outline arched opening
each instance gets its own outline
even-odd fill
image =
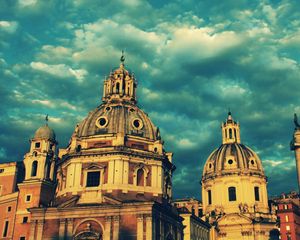
[[[98,233],[96,233],[92,231],[86,231],[82,232],[78,234],[74,237],[74,240],[102,240],[102,236]]]
[[[33,161],[31,171],[31,177],[35,177],[37,175],[38,161],[34,160],[36,161]]]
[[[228,190],[229,201],[236,201],[236,188],[234,187],[229,187]]]
[[[145,181],[144,176],[145,176],[144,174],[144,170],[141,168],[137,170],[137,186],[143,186],[145,185]]]
[[[234,129],[234,138],[237,139],[236,129]]]
[[[279,240],[280,238],[279,239],[280,233],[278,229],[272,229],[270,232],[270,240]],[[289,239],[288,237],[287,239]]]
[[[229,129],[229,138],[232,139],[233,138],[232,135],[232,129]]]
[[[116,93],[119,93],[120,91],[120,83],[116,83]]]

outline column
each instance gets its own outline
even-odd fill
[[[111,232],[111,218],[110,216],[105,218],[105,223],[104,236],[104,240],[110,240]]]
[[[44,220],[38,220],[37,223],[37,236],[36,240],[42,240],[43,232]]]
[[[67,238],[71,238],[73,234],[73,219],[72,218],[68,218],[67,221]]]
[[[59,239],[65,239],[66,225],[66,219],[62,218],[64,219],[60,219],[59,232]]]
[[[29,240],[35,240],[35,231],[37,223],[37,221],[32,221],[30,225],[30,229]]]
[[[113,219],[113,240],[118,240],[119,238],[119,233],[120,217],[118,216],[114,216]]]
[[[137,215],[137,240],[143,240],[143,216],[144,215],[141,214]]]
[[[147,216],[146,217],[146,240],[152,240],[153,232],[152,217],[153,216],[149,215]]]

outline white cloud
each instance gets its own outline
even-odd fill
[[[0,21],[0,30],[4,31],[8,33],[13,33],[17,30],[18,26],[18,23],[15,21]]]
[[[49,74],[54,75],[61,78],[68,78],[74,76],[79,81],[77,82],[82,82],[85,77],[88,73],[85,69],[73,69],[70,67],[64,64],[50,65],[40,62],[31,62],[30,65],[33,69],[45,72]]]
[[[26,7],[31,5],[35,5],[38,1],[39,0],[19,0],[18,2],[21,7]]]

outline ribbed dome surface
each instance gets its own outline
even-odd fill
[[[212,175],[216,175],[228,172],[252,172],[256,174],[264,175],[263,167],[262,166],[261,161],[257,155],[253,150],[246,146],[242,144],[236,143],[229,144],[222,144],[218,149],[214,150],[208,158],[204,167],[203,176],[204,177]]]
[[[41,127],[35,132],[34,138],[37,139],[46,139],[55,140],[56,135],[55,134],[54,130],[49,127],[48,125],[45,125]]]
[[[126,135],[133,135],[146,138],[152,140],[157,140],[159,137],[158,130],[151,121],[146,113],[139,109],[136,105],[124,103],[107,103],[101,105],[94,110],[90,112],[88,116],[81,122],[78,128],[77,137],[86,137],[95,135],[108,134],[123,133]]]

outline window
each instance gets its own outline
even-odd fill
[[[9,224],[9,221],[5,221],[3,232],[3,237],[7,237]]]
[[[22,223],[27,223],[28,221],[28,217],[26,216],[27,217],[23,217],[23,219]]]
[[[234,187],[229,187],[228,190],[229,201],[236,201],[236,188]]]
[[[137,186],[144,186],[144,171],[141,167],[139,170],[138,168],[137,175]]]
[[[25,198],[25,202],[30,202],[31,200],[31,195],[26,195]]]
[[[120,89],[120,84],[118,82],[116,85],[116,93],[119,93]]]
[[[284,209],[287,210],[288,209],[288,205],[286,204],[284,204]]]
[[[4,169],[0,169],[0,173],[3,173],[4,171]]]
[[[8,206],[7,208],[7,212],[11,212],[11,206]]]
[[[40,142],[36,142],[35,144],[35,148],[40,148]]]
[[[289,220],[289,219],[288,215],[285,215],[285,221],[288,222]]]
[[[255,201],[260,201],[259,191],[259,187],[254,187]]]
[[[18,239],[20,240],[26,240],[26,237],[23,236]]]
[[[208,190],[208,203],[209,205],[212,204],[212,197],[211,190]]]
[[[31,172],[31,177],[35,177],[37,174],[38,163],[36,160],[34,162],[33,160]]]
[[[94,171],[92,172],[88,172],[87,175],[87,182],[86,187],[94,187],[99,186],[100,182],[100,171]]]
[[[288,224],[286,227],[287,232],[288,231],[290,231],[290,226]]]

